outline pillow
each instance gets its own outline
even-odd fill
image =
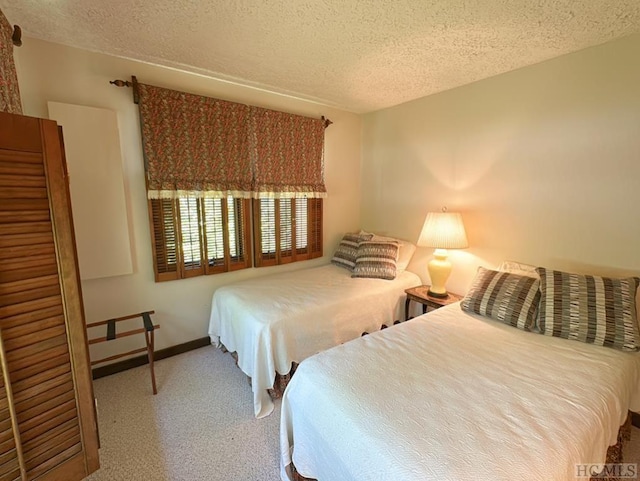
[[[358,249],[355,266],[351,277],[358,278],[377,278],[389,280],[393,280],[396,276],[396,260],[398,255],[399,245],[394,242],[369,240],[360,242]]]
[[[530,331],[534,324],[540,299],[539,280],[528,276],[523,276],[506,272],[500,272],[479,267],[470,290],[461,302],[461,308],[465,311],[483,315],[526,331]]]
[[[540,278],[536,270],[536,266],[531,265],[518,262],[514,261],[504,260],[501,264],[498,269],[499,271],[508,272],[514,274],[536,278]]]
[[[636,306],[636,294],[640,279],[636,277],[624,278],[620,279],[568,273],[539,267],[536,270],[540,276],[542,294],[538,322],[541,332],[546,335],[579,341],[629,351],[636,351],[640,349],[640,336]]]
[[[331,261],[334,264],[352,271],[355,266],[358,248],[358,246],[361,241],[369,240],[374,236],[371,234],[356,234],[347,233],[343,237]]]
[[[400,273],[405,271],[416,249],[416,245],[410,242],[390,237],[380,236],[374,233],[372,240],[380,241],[395,242],[398,244],[399,248],[398,256],[396,264],[396,274],[400,274]]]

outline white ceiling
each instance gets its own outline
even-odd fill
[[[319,102],[359,113],[377,110],[545,60],[640,31],[640,0],[226,0],[0,0],[0,7],[10,21],[21,26],[25,35],[77,47],[178,68]]]

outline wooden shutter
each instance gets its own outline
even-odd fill
[[[218,199],[206,198],[201,200],[204,214],[204,224],[206,271],[207,275],[222,272],[233,271],[251,266],[251,257],[250,244],[248,240],[250,233],[249,215],[250,201],[246,199],[234,198],[229,196],[225,199]]]
[[[228,226],[229,238],[228,242],[229,248],[229,271],[251,267],[252,256],[251,255],[250,231],[251,227],[250,220],[250,209],[251,203],[249,199],[227,198],[228,210]]]
[[[259,199],[254,202],[255,267],[269,266],[311,259],[322,256],[322,199]]]
[[[15,411],[17,436],[23,452],[18,457],[24,468],[22,479],[63,479],[71,481],[84,478],[99,467],[97,445],[97,429],[83,309],[82,305],[65,164],[61,140],[55,122],[51,121],[0,113],[0,322],[4,367],[8,376],[0,401],[0,423],[6,428],[4,405],[8,392],[13,393],[9,403]],[[12,447],[5,428],[0,443],[0,459],[13,463]],[[12,463],[5,468],[11,471]]]
[[[202,216],[199,199],[193,197],[177,199],[179,214],[179,251],[181,255],[182,265],[182,278],[192,277],[204,274],[203,251],[203,245],[200,227],[202,223]]]
[[[224,220],[228,214],[228,204],[222,199],[207,198],[203,200],[205,222],[204,229],[207,265],[208,273],[221,272],[225,272],[226,247],[224,227]]]
[[[148,201],[149,205],[149,210],[152,232],[152,245],[156,280],[160,281],[177,279],[179,275],[178,272],[178,239],[176,227],[177,211],[175,201],[167,199],[155,199]]]
[[[317,258],[323,256],[323,200],[320,198],[314,198],[312,199],[307,199],[307,217],[306,221],[308,245],[308,252],[309,258]]]
[[[279,238],[279,225],[277,221],[279,210],[279,205],[275,199],[260,199],[253,202],[253,222],[255,262],[256,267],[268,266],[277,264],[277,249]]]
[[[251,247],[248,241],[250,234],[249,212],[250,200],[228,197],[223,199],[187,197],[178,199],[159,199],[149,200],[149,211],[152,240],[154,267],[156,281],[173,280],[207,274],[213,274],[251,267]]]

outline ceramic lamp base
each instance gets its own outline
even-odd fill
[[[448,254],[446,249],[436,249],[434,253],[434,258],[429,261],[428,266],[428,270],[431,281],[431,285],[428,294],[433,297],[440,298],[445,298],[449,296],[445,287],[446,282],[451,272],[451,263],[447,260]]]

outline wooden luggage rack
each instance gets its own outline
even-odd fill
[[[107,326],[107,336],[87,340],[90,345],[138,334],[144,334],[145,338],[146,347],[141,348],[96,360],[91,362],[91,366],[139,353],[146,352],[148,358],[152,383],[153,395],[157,394],[156,383],[154,369],[154,331],[161,326],[152,324],[151,315],[155,313],[153,310],[111,319],[87,324],[87,328],[97,327],[103,325]],[[134,329],[116,334],[116,323],[122,321],[133,319],[141,316],[143,323],[143,327],[138,329]]]

